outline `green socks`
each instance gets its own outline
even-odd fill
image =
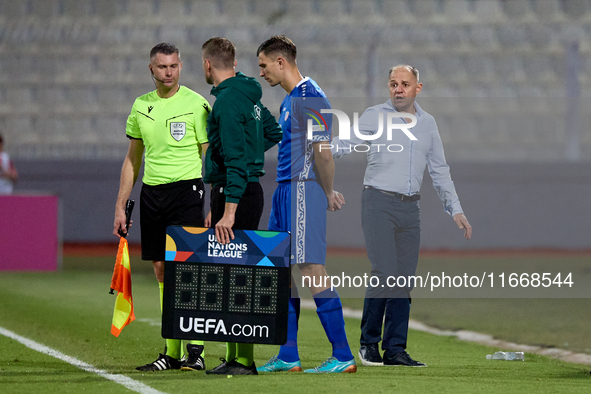
[[[181,359],[181,340],[177,339],[166,339],[166,355],[178,360]],[[161,312],[163,309],[163,301],[164,283],[160,282],[159,281],[160,298]]]
[[[230,343],[226,343],[227,348],[226,353],[226,360],[231,361],[237,358],[237,362],[248,367],[251,366],[254,361],[254,345],[246,343]]]
[[[226,360],[229,362],[237,358],[237,343],[233,343],[227,342],[226,345]]]
[[[249,367],[253,364],[254,360],[254,344],[248,343],[236,343],[237,362],[248,367]]]
[[[176,359],[181,359],[181,354],[187,351],[182,348],[182,344],[181,340],[177,339],[166,339],[166,355],[167,355]],[[159,281],[160,298],[161,312],[163,309],[163,298],[164,284]],[[198,340],[191,340],[187,343],[199,345],[204,345],[204,341]],[[200,356],[205,357],[205,349]]]

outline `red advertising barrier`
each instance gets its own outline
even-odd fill
[[[59,212],[59,198],[54,195],[0,195],[0,270],[37,271],[56,271],[61,264],[61,244]]]

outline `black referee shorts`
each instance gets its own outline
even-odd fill
[[[140,200],[140,211],[142,260],[165,261],[166,227],[170,225],[176,225],[204,227],[204,185],[202,179],[197,179],[180,181],[167,184],[152,186],[144,184],[141,191]]]
[[[235,216],[235,222],[232,228],[244,230],[257,230],[264,206],[264,197],[263,190],[259,182],[249,182],[246,187],[245,191],[239,202]],[[225,210],[225,195],[223,186],[214,186],[211,191],[211,200],[212,228],[222,218]]]

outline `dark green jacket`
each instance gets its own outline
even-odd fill
[[[264,152],[282,140],[282,132],[279,125],[266,107],[261,104],[262,90],[260,85],[255,79],[238,72],[235,77],[228,78],[211,90],[211,94],[217,98],[207,119],[209,147],[206,156],[204,182],[216,185],[223,185],[226,198],[226,202],[238,203],[244,192],[248,182],[258,182],[258,178],[264,175],[263,167],[264,163]]]

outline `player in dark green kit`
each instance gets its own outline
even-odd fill
[[[124,207],[137,179],[145,150],[145,165],[140,202],[142,260],[153,260],[154,271],[160,288],[160,299],[162,308],[166,230],[167,225],[204,226],[203,202],[204,198],[204,186],[201,178],[202,156],[207,149],[206,119],[210,109],[208,102],[196,92],[178,84],[182,67],[179,50],[172,44],[157,44],[151,51],[149,68],[157,89],[136,99],[127,122],[126,133],[131,143],[122,167],[119,193],[117,199],[113,233],[119,237],[118,231],[126,232]],[[160,354],[156,361],[137,368],[142,371],[157,371],[171,369],[201,370],[205,368],[202,355],[203,341],[191,341],[187,346],[187,359],[181,360],[181,340],[166,339],[165,354]]]
[[[211,199],[211,220],[206,220],[206,225],[215,225],[216,239],[223,244],[229,243],[234,237],[232,229],[256,230],[263,210],[264,198],[263,191],[259,183],[259,177],[264,175],[264,152],[282,140],[282,131],[275,119],[260,101],[262,94],[261,86],[255,79],[236,72],[235,47],[230,41],[224,38],[215,37],[207,41],[202,47],[203,67],[206,81],[214,86],[210,93],[217,98],[207,120],[210,146],[206,154],[204,181],[212,184]],[[228,343],[226,358],[221,365],[205,373],[232,375],[256,375],[257,371],[253,358],[253,344],[237,343]]]

